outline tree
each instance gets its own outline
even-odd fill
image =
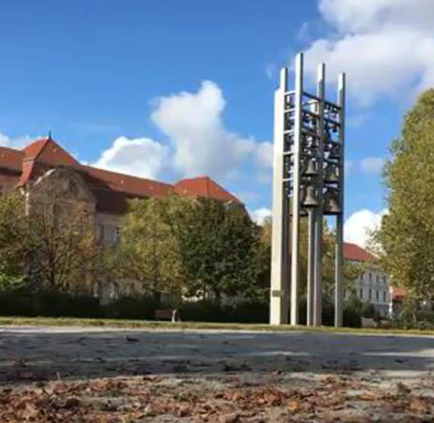
[[[406,287],[414,298],[433,300],[434,290],[434,222],[434,88],[422,94],[414,108],[407,114],[400,138],[392,143],[391,148],[392,157],[386,164],[384,171],[384,179],[387,191],[388,213],[382,220],[381,226],[373,235],[373,244],[385,270],[392,275],[394,284]]]
[[[12,192],[0,196],[0,290],[15,288],[21,286],[25,281],[26,272],[25,259],[27,251],[26,239],[27,225],[27,219],[25,215],[24,198],[19,192]]]
[[[172,220],[172,229],[176,235],[186,277],[185,293],[190,296],[211,294],[219,301],[223,295],[232,296],[240,295],[244,298],[255,298],[260,295],[258,283],[263,261],[260,239],[260,231],[257,225],[253,223],[244,209],[238,206],[207,198],[200,198],[190,203],[180,220],[176,215],[167,216],[168,221]],[[183,222],[178,225],[174,222]]]
[[[123,265],[120,269],[121,278],[139,280],[143,291],[155,293],[177,293],[189,297],[207,298],[210,294],[219,301],[223,295],[234,296],[241,293],[244,298],[255,298],[258,294],[258,282],[264,258],[258,261],[258,257],[263,257],[260,240],[260,230],[250,219],[244,209],[212,199],[192,199],[174,195],[166,197],[132,201],[129,212],[124,219],[120,243],[117,250],[121,256]]]
[[[69,293],[90,292],[96,273],[96,269],[98,262],[99,249],[95,234],[95,224],[92,212],[86,204],[72,202],[67,203],[54,199],[48,204],[34,204],[27,219],[26,240],[26,260],[28,268],[29,281],[32,289],[40,289],[59,290]]]
[[[171,225],[167,220],[167,214],[181,213],[186,201],[178,197],[168,197],[164,198],[138,199],[130,201],[130,209],[123,221],[121,232],[120,243],[111,253],[118,258],[116,277],[121,279],[138,281],[140,286],[139,290],[143,293],[158,295],[162,293],[179,293],[185,280],[178,243]]]

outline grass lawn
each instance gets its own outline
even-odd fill
[[[225,323],[195,322],[179,322],[175,323],[159,321],[131,320],[121,319],[78,318],[68,317],[57,318],[45,317],[0,317],[0,326],[66,326],[118,328],[150,330],[168,330],[172,329],[191,330],[223,330],[256,331],[267,331],[282,332],[295,331],[356,334],[399,335],[415,335],[434,336],[434,330],[406,329],[362,328],[348,328],[320,327],[292,326],[288,325],[274,326],[263,324]]]

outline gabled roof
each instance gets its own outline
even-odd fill
[[[24,155],[22,151],[10,148],[4,147],[0,147],[0,169],[6,169],[15,171],[20,172],[22,169],[22,164]]]
[[[242,205],[241,201],[207,176],[184,179],[173,185],[166,183],[119,173],[82,165],[52,139],[48,137],[33,142],[20,151],[10,148],[0,147],[0,177],[6,178],[18,187],[22,187],[41,176],[49,169],[62,166],[72,167],[79,172],[94,194],[97,200],[97,210],[118,214],[126,212],[128,199],[136,197],[144,198],[151,197],[161,197],[174,193],[194,197],[203,197],[212,198],[226,202],[234,202]]]
[[[216,199],[222,201],[232,201],[237,203],[242,204],[240,200],[227,191],[213,180],[206,176],[199,177],[186,179],[181,180],[174,185],[176,190],[179,194],[194,197],[207,197]]]
[[[374,256],[367,251],[361,247],[355,244],[351,243],[345,243],[344,246],[344,258],[348,260],[363,262],[371,262],[374,260]]]
[[[37,140],[27,146],[23,149],[25,161],[36,161],[43,163],[54,165],[76,166],[80,164],[76,160],[53,140],[49,137]]]

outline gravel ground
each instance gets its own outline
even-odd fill
[[[434,378],[430,375],[434,364],[434,338],[411,336],[380,336],[290,332],[286,333],[211,331],[130,331],[121,329],[0,327],[0,421],[69,422],[289,422],[434,422]]]

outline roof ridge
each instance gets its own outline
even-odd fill
[[[148,178],[145,178],[133,175],[105,169],[93,166],[80,164],[80,167],[83,168],[92,169],[110,174],[116,175],[124,177],[132,178],[143,181],[155,183],[163,185],[172,186],[173,186],[173,184],[152,179]]]
[[[211,193],[210,185],[211,179],[208,177],[210,176],[205,176],[206,187],[206,191],[208,194],[209,196]]]
[[[38,139],[27,145],[21,150],[23,151],[24,149],[24,155],[23,162],[26,161],[36,161],[37,159],[45,148],[47,144],[50,139],[48,138],[40,138],[42,139]],[[39,147],[37,153],[32,157],[26,157],[27,149],[37,143],[41,143],[41,147],[37,146]]]

